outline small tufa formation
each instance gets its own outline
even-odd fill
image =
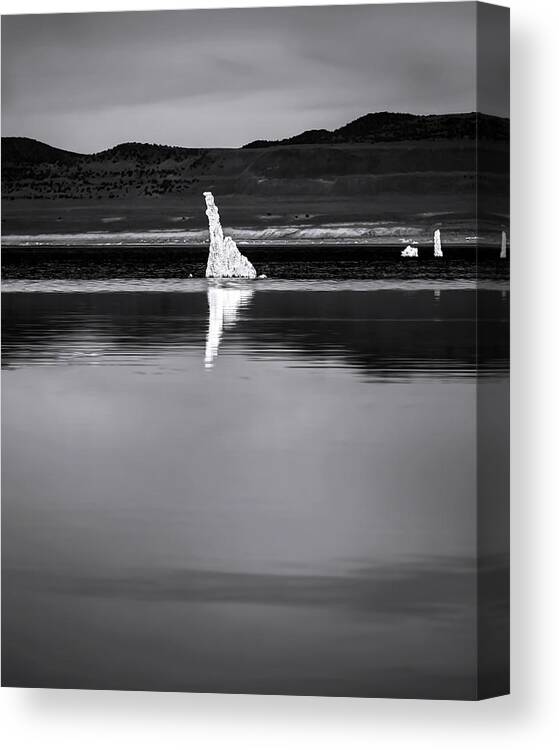
[[[436,229],[434,232],[434,257],[443,257],[443,254],[441,242],[440,229]]]
[[[412,257],[417,258],[418,256],[418,249],[417,247],[413,247],[409,244],[401,253],[401,257]]]
[[[207,207],[206,212],[209,222],[210,244],[206,273],[207,278],[244,278],[253,279],[257,277],[255,269],[248,259],[242,255],[231,237],[224,237],[219,216],[219,212],[211,192],[203,192]]]

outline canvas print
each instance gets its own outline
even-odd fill
[[[508,601],[509,17],[505,7],[459,2],[6,16],[2,17],[2,682],[7,687],[212,692],[475,700],[508,693]]]

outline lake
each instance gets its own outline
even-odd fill
[[[95,278],[71,273],[64,279],[8,273],[3,300],[3,684],[18,686],[448,698],[475,698],[477,681],[478,511],[477,507],[479,391],[482,381],[486,402],[505,412],[508,396],[508,289],[502,279],[482,286],[471,269],[452,278],[335,279],[210,282],[201,279]],[[506,631],[506,563],[497,556],[489,564],[493,597],[501,609],[500,626]],[[491,549],[506,550],[504,530]]]

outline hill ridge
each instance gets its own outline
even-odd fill
[[[304,133],[281,142],[266,142],[262,147],[232,148],[191,148],[129,141],[93,154],[81,154],[56,148],[29,138],[3,138],[2,143],[2,201],[38,200],[37,209],[47,201],[52,202],[52,212],[58,200],[91,206],[91,201],[122,201],[184,199],[209,189],[217,196],[236,196],[240,200],[268,200],[272,202],[262,215],[271,216],[277,213],[273,203],[281,199],[295,199],[302,204],[309,201],[378,200],[379,196],[412,196],[428,192],[435,197],[448,194],[468,196],[473,200],[475,185],[480,184],[478,158],[481,153],[483,178],[493,191],[504,194],[508,175],[508,121],[475,114],[425,116],[386,112],[367,114],[333,131],[321,129]],[[183,208],[171,211],[169,221],[187,221]],[[65,221],[63,213],[56,213],[55,221]],[[28,213],[27,207],[21,216],[24,224]],[[117,220],[124,216],[115,210]],[[482,135],[478,144],[476,134]]]
[[[256,140],[239,147],[243,149],[266,148],[289,145],[330,145],[389,142],[412,140],[430,140],[472,139],[477,135],[482,139],[507,140],[509,135],[509,119],[472,112],[440,115],[420,115],[384,111],[365,114],[334,130],[314,129],[280,140]],[[82,153],[56,147],[34,138],[15,136],[3,136],[2,141],[2,163],[7,164],[67,163],[84,159],[104,159],[117,158],[152,161],[157,158],[176,158],[200,155],[210,150],[222,150],[209,147],[191,147],[134,141],[126,141],[93,153]]]
[[[242,148],[264,148],[287,145],[335,145],[345,143],[367,143],[394,142],[410,140],[473,139],[477,136],[483,139],[507,140],[509,136],[509,119],[475,112],[437,115],[421,115],[383,111],[365,114],[334,130],[309,130],[288,138],[273,141],[259,140],[245,144]]]

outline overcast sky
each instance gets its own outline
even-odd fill
[[[143,141],[188,146],[237,146],[258,138],[273,139],[293,135],[309,128],[335,128],[367,112],[384,110],[423,113],[463,112],[475,110],[475,3],[391,5],[12,16],[2,17],[2,135],[29,136],[67,149],[85,152],[97,151],[124,141]],[[495,89],[492,114],[508,114],[506,93]],[[496,48],[495,66],[501,56]]]

